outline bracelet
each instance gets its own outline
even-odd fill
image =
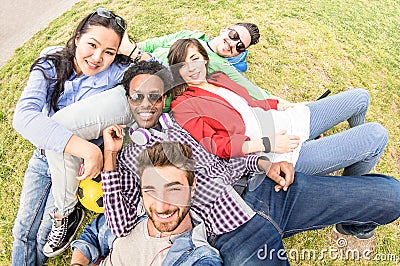
[[[135,41],[135,46],[133,50],[131,52],[128,57],[131,58],[132,55],[137,48],[137,45]]]
[[[257,159],[262,160],[269,161],[270,163],[270,159],[266,156],[261,156]]]
[[[264,152],[269,153],[271,150],[271,146],[270,139],[267,137],[262,137],[263,144],[264,148]]]
[[[141,49],[139,48],[138,54],[137,55],[133,61],[136,65],[137,63],[140,59],[141,58],[143,53]]]

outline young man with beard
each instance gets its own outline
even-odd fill
[[[191,148],[186,145],[175,142],[157,143],[141,152],[137,160],[139,167],[137,171],[141,184],[141,192],[147,217],[140,219],[128,235],[115,239],[110,254],[98,265],[132,265],[133,261],[135,265],[174,265],[178,262],[182,265],[223,265],[217,250],[208,245],[204,223],[193,213],[189,214],[191,198],[195,191],[196,181],[194,174],[194,162]],[[114,166],[105,164],[105,169],[110,169]]]
[[[293,166],[285,162],[271,163],[259,155],[253,155],[225,160],[209,153],[172,119],[162,114],[166,83],[160,74],[164,70],[157,62],[144,62],[127,70],[122,83],[125,89],[133,116],[139,128],[135,131],[129,131],[133,142],[121,150],[124,126],[114,125],[104,131],[105,142],[114,143],[106,148],[104,156],[105,164],[113,167],[104,169],[102,173],[105,213],[108,228],[118,237],[127,236],[135,226],[140,203],[140,188],[137,173],[138,162],[137,157],[141,151],[157,142],[178,141],[191,147],[196,161],[195,174],[197,179],[196,192],[192,199],[191,210],[204,220],[209,239],[219,251],[225,265],[288,265],[282,239],[303,231],[322,228],[334,224],[342,224],[347,233],[359,238],[372,232],[377,226],[391,222],[399,217],[400,191],[400,183],[394,178],[382,175],[348,176],[315,176],[294,172]],[[244,175],[264,172],[264,179],[248,180],[241,196],[233,189],[233,185]],[[259,255],[267,248],[268,256]],[[279,187],[288,188],[274,191]]]

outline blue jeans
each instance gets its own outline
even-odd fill
[[[343,175],[352,175],[356,176],[369,173],[374,167],[384,151],[388,141],[388,134],[385,128],[380,124],[373,122],[364,124],[365,117],[369,104],[369,92],[363,89],[353,89],[307,104],[310,109],[310,136],[309,140],[303,143],[296,166],[296,171],[314,175],[324,175],[344,168]],[[343,121],[348,121],[351,128],[316,140],[313,139]]]
[[[42,251],[52,226],[49,214],[54,208],[54,203],[51,191],[51,179],[46,158],[36,150],[30,160],[27,169],[25,173],[23,187],[21,193],[19,209],[15,220],[12,232],[14,239],[12,249],[12,265],[18,266],[25,265],[42,265],[47,258]]]
[[[369,231],[380,225],[389,223],[400,217],[400,182],[394,178],[382,175],[348,176],[339,177],[335,176],[313,176],[296,172],[294,183],[290,186],[287,192],[274,192],[274,182],[267,177],[255,190],[251,191],[247,188],[243,197],[247,204],[257,213],[250,221],[233,231],[219,237],[214,246],[219,249],[225,265],[288,265],[282,242],[282,238],[291,236],[302,231],[318,229],[335,224],[359,225],[360,231]]]

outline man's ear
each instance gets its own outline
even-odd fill
[[[197,180],[195,176],[194,178],[191,190],[191,195],[193,198],[193,194],[194,195],[197,183]]]

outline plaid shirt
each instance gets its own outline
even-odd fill
[[[236,192],[231,185],[244,175],[259,171],[257,165],[258,155],[251,155],[239,158],[222,159],[208,152],[174,121],[172,128],[160,130],[150,129],[152,135],[150,141],[145,145],[141,146],[133,142],[121,150],[117,157],[117,170],[101,173],[104,196],[104,208],[108,226],[117,237],[124,236],[132,230],[135,224],[140,201],[140,187],[139,178],[136,172],[137,155],[148,146],[152,146],[155,142],[170,141],[178,141],[188,145],[192,148],[196,163],[195,175],[197,179],[196,192],[192,199],[191,209],[205,221],[208,235],[218,235],[232,231],[249,220],[255,214],[251,209]]]

